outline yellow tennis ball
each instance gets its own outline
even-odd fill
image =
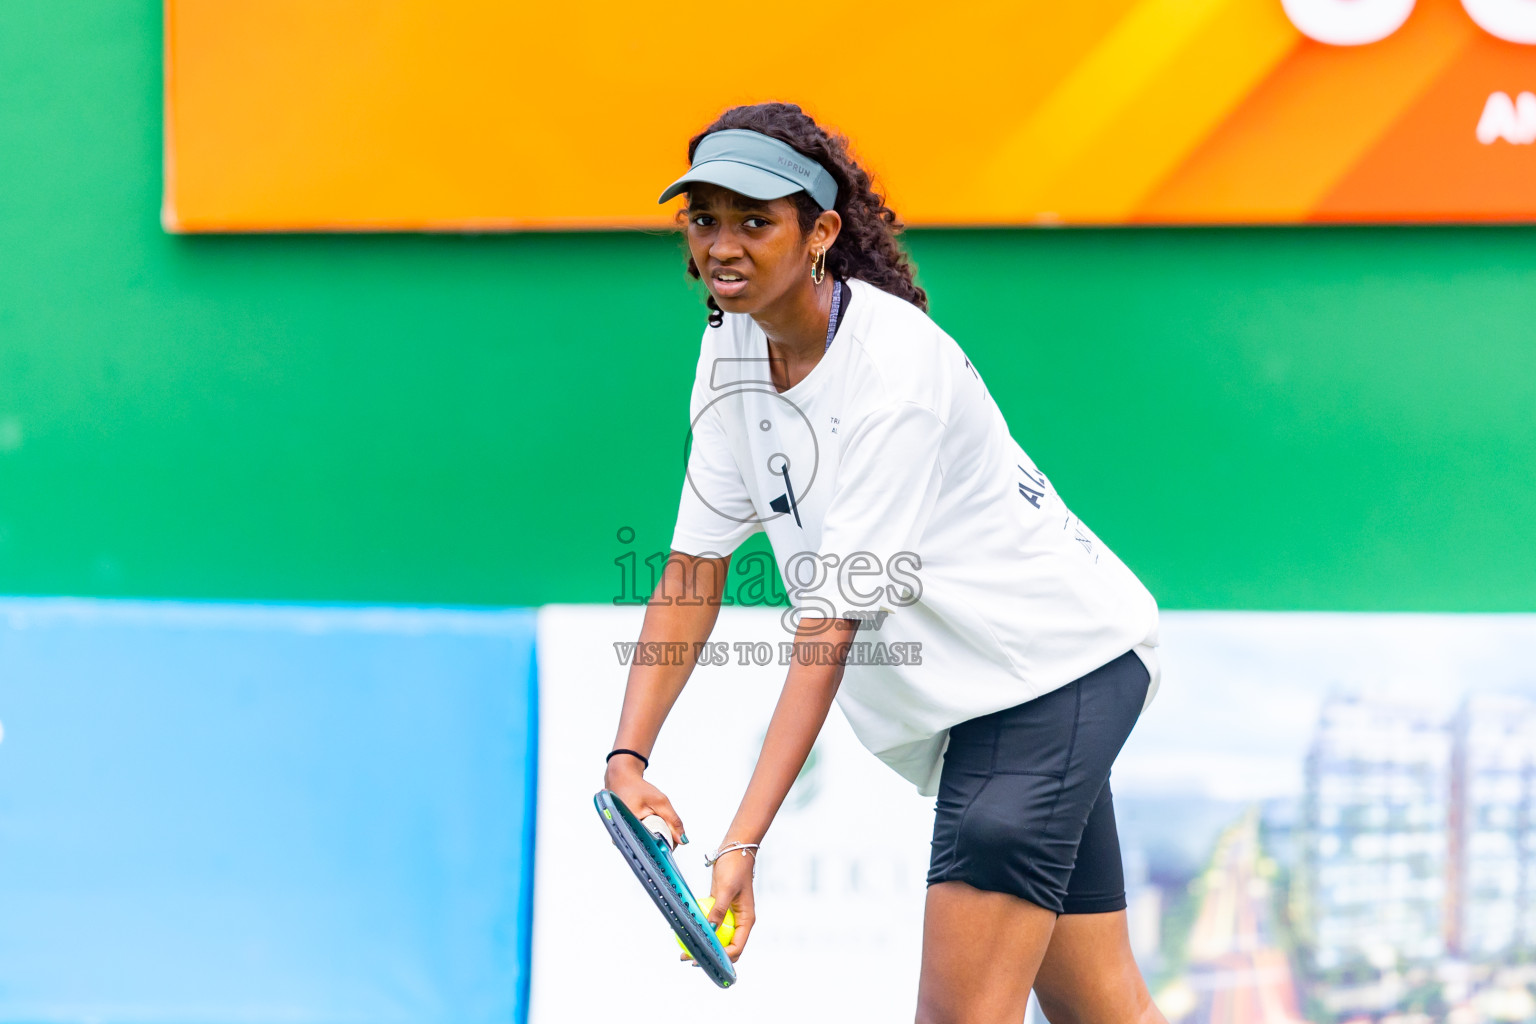
[[[716,928],[715,933],[722,946],[728,946],[733,938],[735,930],[735,919],[733,911],[728,908],[721,924]],[[713,896],[704,896],[699,901],[699,906],[706,917],[712,909],[715,903]],[[691,959],[689,954],[680,937],[675,937],[680,947],[683,951],[686,958]]]

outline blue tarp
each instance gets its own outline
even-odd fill
[[[533,613],[11,599],[0,609],[0,1021],[173,1024],[506,1024],[526,1018],[537,725]]]

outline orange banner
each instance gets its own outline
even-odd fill
[[[942,13],[906,0],[873,16],[866,5],[827,0],[809,20],[803,5],[756,9],[750,21],[690,17],[657,5],[539,5],[467,0],[167,0],[165,227],[175,231],[393,230],[654,227],[671,223],[672,209],[654,204],[660,189],[686,166],[686,139],[730,104],[790,99],[848,135],[907,223],[934,225],[1536,220],[1536,0],[1099,0],[1086,4],[983,0]]]

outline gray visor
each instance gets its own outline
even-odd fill
[[[781,141],[751,130],[731,129],[710,133],[697,145],[690,170],[661,193],[658,203],[664,202],[688,190],[690,184],[698,182],[715,184],[751,198],[764,200],[780,198],[804,189],[822,210],[833,209],[837,195],[837,182],[823,166]]]

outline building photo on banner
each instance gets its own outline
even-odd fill
[[[610,4],[546,7],[475,0],[167,0],[157,3],[7,1],[0,16],[0,1024],[583,1024],[590,1021],[964,1021],[968,1024],[1536,1024],[1536,58],[1536,0],[1095,0],[705,12]]]

